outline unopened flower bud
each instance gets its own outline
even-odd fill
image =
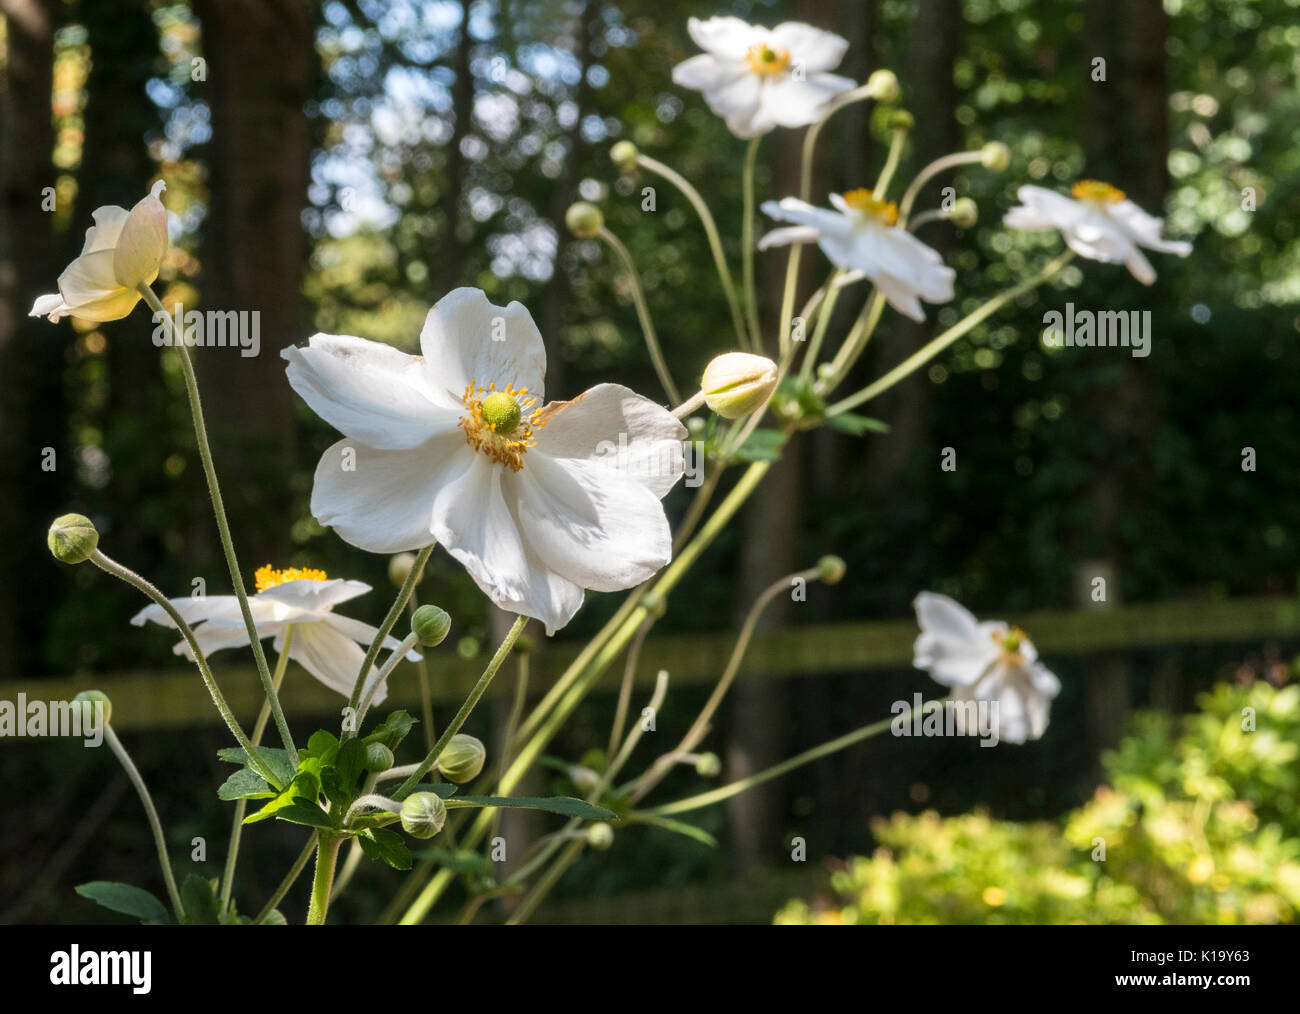
[[[565,223],[569,230],[576,236],[580,238],[589,238],[597,236],[604,229],[604,221],[602,212],[595,206],[587,202],[577,202],[570,206],[565,215]]]
[[[968,229],[974,226],[978,220],[978,207],[975,201],[968,197],[962,197],[955,201],[948,215],[949,220],[958,228]]]
[[[133,289],[142,283],[151,283],[157,276],[168,247],[167,213],[158,196],[165,188],[164,182],[160,180],[154,184],[150,194],[137,203],[128,215],[117,238],[113,256],[113,270],[116,281],[124,287]]]
[[[635,144],[625,139],[614,144],[610,150],[610,157],[612,161],[621,171],[628,172],[635,168],[639,152]]]
[[[47,538],[47,544],[54,557],[61,562],[69,564],[79,564],[88,559],[97,549],[98,534],[92,522],[85,515],[75,514],[67,514],[56,519],[50,527]]]
[[[382,743],[371,743],[366,746],[365,751],[364,766],[367,771],[377,773],[389,770],[394,764],[395,758],[391,749]]]
[[[832,555],[825,555],[817,563],[817,571],[819,580],[826,584],[831,585],[838,583],[844,576],[846,569],[845,563],[840,557]]]
[[[740,352],[732,352],[715,357],[704,371],[701,386],[708,407],[721,417],[728,419],[741,418],[755,411],[765,403],[777,386],[778,376],[776,364],[766,357]]]
[[[423,647],[433,647],[439,644],[446,638],[451,626],[451,617],[443,610],[433,605],[425,605],[418,608],[413,615],[411,629]]]
[[[87,690],[76,694],[73,701],[81,706],[83,713],[83,727],[92,726],[96,723],[96,704],[102,705],[102,712],[100,718],[105,725],[110,721],[112,708],[110,700],[105,693],[99,690]]]
[[[882,103],[892,103],[898,100],[900,93],[899,83],[895,74],[891,71],[884,69],[873,71],[867,82],[868,88],[873,98]]]
[[[613,844],[614,834],[612,827],[608,823],[601,821],[589,826],[586,833],[587,843],[591,848],[601,851],[607,850]]]
[[[390,581],[394,586],[399,588],[403,587],[416,561],[416,556],[411,553],[399,553],[390,558],[388,569],[388,574]]]
[[[910,131],[915,126],[915,118],[911,113],[903,109],[891,110],[891,112],[887,120],[888,129],[896,131]]]
[[[1001,142],[994,141],[984,145],[981,150],[981,163],[985,168],[995,171],[1003,171],[1010,165],[1011,153],[1007,145]]]
[[[578,790],[584,794],[589,793],[597,787],[600,781],[600,774],[593,769],[584,765],[572,765],[568,770],[568,777]]]
[[[466,734],[456,734],[451,739],[438,758],[437,766],[442,775],[450,781],[458,784],[471,781],[483,770],[486,756],[485,746],[478,738]]]
[[[703,753],[697,758],[695,764],[696,773],[701,777],[708,778],[716,777],[721,772],[721,761],[715,753]]]
[[[411,795],[403,801],[400,816],[402,826],[407,833],[416,838],[431,838],[441,830],[446,820],[446,806],[439,796],[431,792],[419,792]]]
[[[640,604],[647,612],[650,617],[657,619],[662,617],[666,610],[666,600],[662,594],[652,591],[648,591],[642,595]]]

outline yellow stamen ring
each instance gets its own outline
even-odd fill
[[[522,459],[528,448],[537,444],[532,432],[545,426],[541,408],[533,409],[538,399],[528,396],[528,388],[515,389],[511,384],[498,393],[493,382],[486,389],[472,382],[465,389],[461,400],[468,411],[457,424],[465,431],[467,443],[493,460],[516,471],[522,469]],[[507,397],[514,403],[514,412],[506,402]]]
[[[758,43],[748,47],[746,59],[751,69],[760,74],[773,74],[785,71],[791,62],[790,52],[785,48],[764,43]]]
[[[887,225],[892,227],[896,224],[898,216],[897,206],[895,202],[889,202],[876,198],[872,190],[864,188],[859,188],[847,192],[842,195],[843,199],[848,206],[860,213],[877,218]]]
[[[1107,183],[1095,180],[1085,179],[1077,182],[1072,188],[1072,196],[1079,200],[1102,204],[1117,204],[1123,202],[1126,198],[1125,192]]]
[[[275,569],[268,564],[257,569],[254,576],[256,589],[259,593],[288,582],[299,580],[308,580],[323,581],[328,580],[325,570],[310,568],[293,568]]]

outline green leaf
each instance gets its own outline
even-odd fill
[[[219,912],[220,908],[217,896],[217,879],[210,880],[196,873],[191,873],[185,879],[180,888],[181,901],[185,914],[183,922],[188,925],[220,925]]]
[[[347,741],[341,746],[333,765],[338,774],[340,788],[351,795],[364,768],[366,756],[366,744],[358,739],[354,738]]]
[[[413,787],[408,795],[418,792],[432,792],[445,800],[451,797],[457,791],[458,786],[446,783],[420,783]]]
[[[140,888],[119,882],[93,881],[74,887],[78,894],[109,910],[138,918],[144,925],[161,925],[170,922],[167,909],[154,895]]]
[[[260,809],[243,820],[245,824],[256,822],[275,816],[280,810],[300,802],[315,807],[319,791],[319,783],[315,775],[305,771],[294,778],[285,790]]]
[[[273,815],[278,819],[297,824],[321,828],[332,828],[333,826],[328,815],[319,806],[302,799],[297,799],[292,801],[287,805],[276,810]]]
[[[657,827],[695,840],[705,845],[713,848],[717,848],[717,841],[711,834],[696,826],[685,822],[657,815],[637,814],[632,818],[635,822]]]
[[[400,835],[382,828],[370,828],[361,832],[357,839],[364,854],[373,860],[382,860],[397,870],[409,870],[412,866],[412,857]]]
[[[776,461],[780,459],[780,451],[788,439],[783,431],[771,429],[756,429],[734,453],[737,458],[748,461]]]
[[[334,735],[325,730],[318,730],[310,736],[305,752],[300,749],[299,766],[301,766],[303,752],[309,756],[318,758],[327,763],[332,761],[339,748],[339,741]]]
[[[389,714],[373,731],[362,740],[363,744],[380,743],[395,751],[397,747],[417,722],[404,710],[399,710]]]
[[[288,785],[292,780],[297,767],[296,762],[290,759],[287,751],[278,748],[258,747],[257,754],[282,785]],[[228,747],[218,750],[218,756],[221,760],[250,767],[250,757],[241,747]]]
[[[228,801],[243,799],[271,798],[278,794],[262,778],[249,768],[243,768],[232,774],[218,790],[219,799]]]
[[[835,415],[826,417],[824,421],[826,425],[834,429],[856,436],[860,436],[867,432],[888,433],[890,429],[890,425],[880,420],[847,412],[842,412]]]
[[[475,806],[524,808],[541,810],[569,817],[598,820],[606,820],[617,819],[617,815],[611,811],[571,797],[506,797],[484,796],[461,796],[446,800],[448,808]]]

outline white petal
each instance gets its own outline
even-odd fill
[[[914,665],[929,671],[936,681],[948,686],[970,686],[980,678],[997,658],[998,649],[991,639],[982,635],[979,624],[971,613],[949,597],[922,591],[913,602],[921,632],[914,645]]]
[[[395,451],[379,450],[346,439],[333,445],[323,455],[315,472],[310,511],[321,525],[332,528],[347,542],[369,552],[390,553],[419,549],[432,542],[431,520],[434,501],[439,488],[464,470],[479,456],[467,445],[461,432],[450,432],[414,449]],[[351,462],[355,470],[345,470],[344,465]]]
[[[315,334],[304,348],[289,346],[280,353],[288,363],[286,372],[290,385],[319,416],[351,439],[385,451],[411,448],[456,427],[463,412],[439,390],[428,383],[424,361],[385,344],[345,335]]]
[[[38,296],[28,316],[46,316],[53,322],[58,322],[62,317],[70,314],[71,310],[60,293]]]
[[[545,409],[545,426],[533,432],[537,443],[525,459],[525,468],[533,453],[561,459],[593,460],[602,466],[631,477],[645,486],[658,498],[662,498],[683,475],[684,465],[682,442],[688,435],[685,427],[667,410],[621,385],[600,384],[571,401],[549,405]]]
[[[787,22],[779,25],[771,32],[770,41],[784,48],[791,54],[792,64],[800,65],[808,73],[828,71],[838,66],[847,50],[849,44],[847,40],[837,35],[800,22]]]
[[[81,255],[104,250],[111,250],[116,246],[118,238],[129,216],[129,212],[122,207],[110,205],[97,208],[91,213],[95,224],[87,229]]]
[[[59,290],[71,314],[90,321],[103,322],[119,319],[128,315],[141,297],[138,292],[118,285],[113,269],[114,254],[112,250],[101,250],[77,257],[58,278]]]
[[[762,83],[756,73],[745,73],[726,85],[704,93],[707,104],[714,113],[724,119],[728,127],[736,136],[744,138],[752,137],[765,132],[773,126],[772,122],[759,119]]]
[[[302,579],[282,583],[259,593],[256,598],[263,601],[279,602],[290,607],[308,611],[323,611],[367,593],[372,590],[369,585],[359,581],[339,579],[320,580]]]
[[[158,196],[165,187],[164,181],[158,180],[149,194],[134,206],[123,224],[115,245],[114,272],[118,283],[131,289],[142,283],[150,283],[155,279],[168,248],[168,230],[167,213]]]
[[[838,95],[853,88],[855,83],[849,79],[832,75],[813,75],[803,80],[789,77],[769,82],[763,90],[761,101],[763,117],[778,125],[786,127],[798,127],[814,123],[824,115],[827,103]]]
[[[842,232],[851,226],[852,222],[844,215],[825,209],[819,208],[793,197],[787,197],[778,202],[768,201],[761,204],[761,210],[770,217],[780,221],[792,222],[799,225],[811,226],[820,230],[835,232]]]
[[[772,230],[767,233],[758,241],[757,248],[761,250],[798,243],[812,243],[818,241],[819,233],[815,227],[809,226],[790,226]]]
[[[192,626],[202,621],[242,616],[237,596],[212,596],[193,596],[173,598],[168,600],[186,623]],[[130,619],[131,625],[142,626],[147,622],[153,622],[176,630],[176,625],[168,614],[158,604],[151,604],[141,610]]]
[[[324,622],[296,625],[288,654],[324,685],[346,696],[350,696],[365,658],[364,653],[356,643]],[[363,698],[378,678],[379,670],[372,666],[363,691]],[[373,703],[380,704],[387,697],[387,689],[384,685],[376,692]],[[282,638],[277,638],[276,648],[282,648]]]
[[[1144,285],[1152,285],[1156,279],[1156,273],[1153,267],[1135,244],[1131,249],[1128,257],[1125,263],[1133,277]]]
[[[705,53],[690,58],[675,66],[672,72],[672,80],[680,86],[704,92],[720,88],[732,83],[742,75],[750,73],[748,65],[742,60],[727,60]]]
[[[343,635],[365,647],[370,647],[378,633],[378,628],[366,623],[332,612],[323,613],[321,621],[326,623]],[[382,647],[388,650],[395,650],[402,644],[397,638],[390,635],[385,638]],[[412,661],[420,661],[421,655],[414,648],[407,652],[405,657]]]
[[[516,301],[503,308],[491,304],[481,289],[459,288],[446,295],[430,310],[421,334],[421,345],[429,382],[459,401],[467,384],[475,383],[485,388],[492,383],[501,391],[509,384],[526,389],[539,400],[544,397],[545,351],[542,338],[527,309]]]
[[[600,591],[619,591],[647,580],[671,559],[671,533],[659,498],[639,483],[592,462],[571,459],[555,460],[540,455],[526,459],[524,468],[514,478],[518,491],[517,511],[529,546],[547,566],[582,587]]]
[[[736,60],[744,59],[750,47],[762,43],[768,36],[767,31],[759,26],[753,26],[736,17],[720,16],[702,20],[693,17],[688,20],[688,32],[697,45],[708,53]]]

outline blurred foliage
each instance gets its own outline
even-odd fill
[[[1057,822],[1016,823],[993,820],[983,811],[945,819],[932,811],[877,820],[873,828],[880,845],[870,858],[855,858],[831,877],[832,900],[790,902],[776,916],[777,923],[991,923],[1130,923],[1225,924],[1294,922],[1300,909],[1300,779],[1295,762],[1300,752],[1300,684],[1276,689],[1263,681],[1247,687],[1220,685],[1200,698],[1200,712],[1180,718],[1152,711],[1135,714],[1132,733],[1104,760],[1111,784],[1100,787],[1092,799]]]

